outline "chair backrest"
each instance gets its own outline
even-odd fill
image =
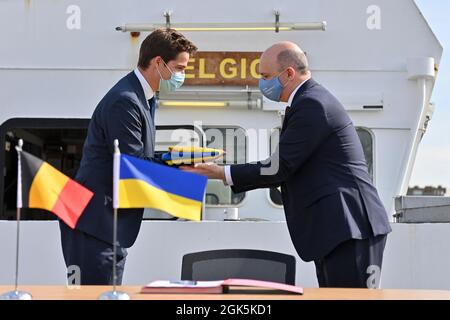
[[[295,285],[295,280],[296,260],[294,256],[276,252],[256,250],[236,249],[226,249],[222,250],[205,251],[187,254],[183,256],[181,280],[207,281],[214,280],[222,280],[232,278],[240,278],[275,282]]]

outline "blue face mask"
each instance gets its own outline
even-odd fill
[[[284,71],[277,76],[269,80],[263,79],[259,79],[259,88],[263,95],[270,100],[277,102],[280,102],[281,95],[284,88],[279,79],[279,77]]]
[[[169,93],[174,91],[180,88],[184,82],[185,78],[185,74],[181,72],[173,72],[167,65],[164,61],[163,61],[166,67],[171,73],[171,78],[168,80],[163,79],[161,74],[158,69],[157,69],[160,76],[161,77],[159,89],[161,93]]]

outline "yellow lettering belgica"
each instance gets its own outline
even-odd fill
[[[217,52],[201,51],[195,53],[190,59],[185,71],[186,77],[185,85],[190,86],[249,86],[253,87],[258,86],[258,81],[260,78],[259,71],[259,67],[261,52],[231,52],[223,51]]]
[[[219,69],[220,74],[224,79],[228,79],[235,78],[237,75],[237,67],[235,66],[237,62],[236,61],[235,59],[230,58],[226,58],[221,61]],[[228,68],[228,70],[227,72],[226,67],[228,64],[233,65]]]
[[[259,79],[260,77],[260,75],[257,69],[258,69],[257,66],[259,65],[260,61],[260,59],[254,59],[250,65],[250,73],[253,78]]]
[[[195,70],[194,63],[195,65],[195,58],[190,58],[188,64],[185,69],[185,73],[186,79],[195,79],[195,73],[191,73],[188,71],[192,71]]]
[[[213,79],[216,77],[215,74],[211,73],[207,73],[206,70],[206,59],[204,58],[200,58],[199,61],[199,78],[202,79]]]
[[[241,68],[240,66],[241,72],[241,79],[246,79],[247,75],[247,60],[246,58],[242,58],[241,61]]]

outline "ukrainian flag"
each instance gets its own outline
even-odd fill
[[[168,165],[172,165],[191,164],[212,161],[217,159],[221,157],[225,154],[224,150],[191,146],[174,146],[169,148],[169,152],[162,155],[162,160],[166,162]]]
[[[176,217],[199,221],[201,217],[202,204],[207,182],[207,177],[196,174],[186,172],[148,161],[142,160],[128,155],[120,154],[120,159],[118,189],[118,208],[151,208],[164,211]]]

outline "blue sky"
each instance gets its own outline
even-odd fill
[[[450,92],[450,62],[447,50],[450,49],[450,21],[449,17],[450,9],[450,1],[438,0],[416,0],[417,4],[444,48],[444,55],[440,65],[440,69],[435,89],[431,100],[436,103],[436,110],[427,132],[419,148],[417,157],[410,184],[422,186],[429,185],[435,186],[440,185],[447,187],[448,194],[450,194]]]

